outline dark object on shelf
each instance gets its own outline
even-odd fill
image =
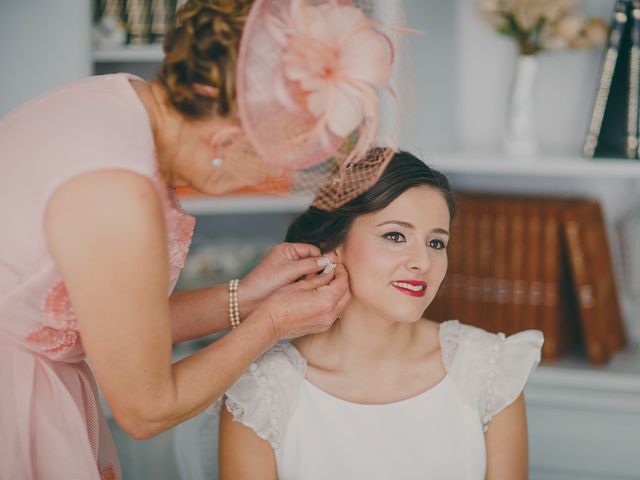
[[[93,22],[95,26],[107,17],[118,17],[126,28],[127,35],[126,44],[135,46],[156,43],[162,43],[165,36],[174,23],[178,0],[93,0]]]
[[[448,246],[449,266],[447,277],[425,315],[434,320],[457,319],[490,331],[511,334],[528,329],[541,329],[546,337],[542,353],[545,360],[556,359],[567,353],[582,340],[589,361],[594,364],[603,364],[625,345],[625,336],[608,246],[606,228],[599,204],[593,200],[503,196],[459,193],[460,212],[452,227],[452,236]]]
[[[151,0],[150,23],[150,41],[153,43],[162,44],[166,35],[172,27],[175,20],[176,0]]]
[[[127,42],[130,45],[142,45],[150,43],[151,37],[151,0],[126,0],[126,12]]]
[[[615,158],[638,158],[638,100],[639,64],[640,54],[637,50],[640,43],[634,43],[636,49],[632,48],[632,37],[635,42],[640,42],[640,19],[634,19],[632,13],[640,13],[637,1],[625,0],[617,0],[612,17],[609,37],[602,64],[600,78],[588,132],[583,151],[586,157]]]

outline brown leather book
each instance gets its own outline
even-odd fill
[[[605,220],[600,204],[596,201],[588,200],[583,203],[583,221],[586,225],[585,252],[587,259],[587,267],[593,279],[597,316],[608,350],[612,354],[622,349],[626,343],[626,336],[617,294],[616,281],[611,258]]]
[[[522,321],[524,317],[527,298],[526,254],[526,222],[525,220],[526,200],[513,198],[509,203],[509,226],[510,236],[508,253],[509,251],[509,279],[512,286],[508,313],[504,329],[506,334],[509,335],[522,330]]]
[[[478,198],[474,197],[465,198],[461,203],[464,214],[464,222],[462,230],[463,238],[463,246],[462,263],[460,270],[462,275],[463,285],[461,321],[465,323],[484,328],[483,321],[483,312],[479,307],[480,293],[478,273],[478,256],[479,252],[478,237],[478,207],[479,203]]]
[[[543,295],[542,257],[544,250],[544,241],[542,224],[543,220],[542,215],[544,202],[534,199],[530,199],[526,204],[525,219],[525,237],[526,241],[525,256],[525,266],[527,282],[525,304],[522,317],[519,323],[521,330],[532,329],[537,329],[541,316],[542,303]]]
[[[542,356],[544,360],[556,359],[566,353],[575,346],[579,336],[579,330],[577,314],[576,299],[573,287],[566,244],[562,235],[562,211],[575,205],[575,201],[566,199],[562,200],[549,199],[542,206],[542,248],[540,259],[542,273],[543,293],[539,319],[536,328],[542,330],[545,336],[545,342],[542,351]]]
[[[431,303],[427,308],[421,317],[431,320],[439,322],[446,320],[446,312],[444,298],[446,287],[444,281],[439,290],[436,295],[436,296]]]
[[[467,216],[465,212],[465,201],[463,195],[458,195],[459,208],[457,217],[451,227],[451,237],[448,246],[448,270],[444,294],[444,308],[446,319],[458,319],[463,322],[468,322],[463,318],[464,312],[461,307],[464,296],[464,276],[462,272],[464,261],[465,223]]]
[[[542,240],[543,247],[540,260],[542,265],[543,293],[540,318],[536,327],[544,332],[545,340],[542,351],[543,359],[553,359],[558,357],[561,351],[559,333],[559,324],[562,319],[560,313],[560,284],[562,259],[559,222],[560,205],[550,202],[543,205]]]
[[[508,267],[509,263],[508,255],[510,250],[509,219],[509,211],[507,201],[498,201],[495,205],[495,209],[494,228],[493,232],[496,255],[494,260],[493,271],[494,290],[493,305],[495,327],[497,331],[506,332],[511,314],[510,303],[512,295],[512,291]]]
[[[497,333],[498,331],[495,320],[495,312],[493,270],[496,255],[502,252],[496,252],[493,240],[495,211],[495,201],[491,201],[484,199],[478,199],[478,267],[477,274],[479,293],[478,308],[482,312],[483,322],[483,329]]]
[[[577,298],[578,310],[584,343],[589,361],[595,364],[601,364],[608,361],[611,353],[607,344],[605,328],[600,318],[596,288],[596,279],[588,263],[595,261],[590,254],[591,247],[590,232],[591,225],[586,220],[585,214],[587,210],[580,206],[566,208],[563,212],[562,229],[567,249],[573,286]]]

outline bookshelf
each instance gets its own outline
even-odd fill
[[[141,46],[132,46],[109,48],[94,48],[92,51],[92,59],[94,63],[127,63],[131,64],[140,63],[157,63],[161,62],[163,54],[161,45],[145,45]]]
[[[510,158],[501,153],[489,154],[478,154],[463,151],[429,155],[425,159],[428,164],[448,174],[478,175],[517,176],[543,178],[556,178],[560,177],[569,178],[605,180],[635,180],[640,182],[640,161],[620,159],[594,160],[577,156],[561,155],[549,155],[526,158]]]
[[[242,215],[288,213],[293,213],[302,212],[307,206],[310,200],[306,200],[299,198],[290,198],[285,196],[265,195],[246,195],[211,197],[190,195],[181,197],[181,203],[183,208],[189,213],[196,216],[213,215]]]
[[[579,156],[589,117],[600,59],[600,52],[560,52],[541,57],[540,74],[536,96],[538,133],[543,154],[532,158],[510,158],[501,153],[502,124],[513,59],[512,44],[480,25],[474,15],[474,0],[439,1],[435,0],[404,0],[409,26],[425,29],[426,35],[409,39],[416,107],[403,133],[403,147],[419,155],[430,165],[448,175],[456,188],[493,192],[582,195],[598,198],[602,203],[609,226],[615,266],[620,269],[615,228],[617,222],[632,205],[640,205],[640,161],[618,160],[587,160]],[[529,419],[531,478],[540,480],[639,479],[640,459],[636,453],[640,445],[640,328],[640,306],[624,304],[626,324],[639,326],[631,346],[603,367],[592,367],[580,355],[542,364],[532,376],[526,390]],[[234,216],[284,216],[304,210],[305,202],[284,197],[254,195],[239,197],[184,197],[184,209],[213,225]],[[94,72],[127,71],[149,79],[163,56],[159,46],[95,50],[91,53]],[[615,0],[583,0],[585,13],[608,16]]]

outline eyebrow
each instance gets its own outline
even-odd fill
[[[378,227],[390,224],[394,224],[410,229],[415,229],[415,226],[409,222],[396,220],[392,220],[390,221],[384,222],[376,226]],[[444,234],[448,236],[450,235],[448,231],[446,229],[440,228],[439,227],[432,230],[433,233],[437,233]]]

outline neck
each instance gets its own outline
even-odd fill
[[[139,97],[148,115],[153,135],[159,172],[168,186],[181,186],[174,172],[173,163],[177,155],[180,142],[180,133],[184,120],[181,115],[170,106],[168,97],[163,87],[156,82],[146,82],[134,80],[132,85]]]
[[[420,354],[426,345],[422,336],[424,322],[402,323],[384,318],[356,304],[350,304],[341,316],[327,332],[307,337],[299,343],[304,353],[313,364],[318,361],[331,370],[348,371],[369,370],[374,365],[384,365],[392,368]]]

